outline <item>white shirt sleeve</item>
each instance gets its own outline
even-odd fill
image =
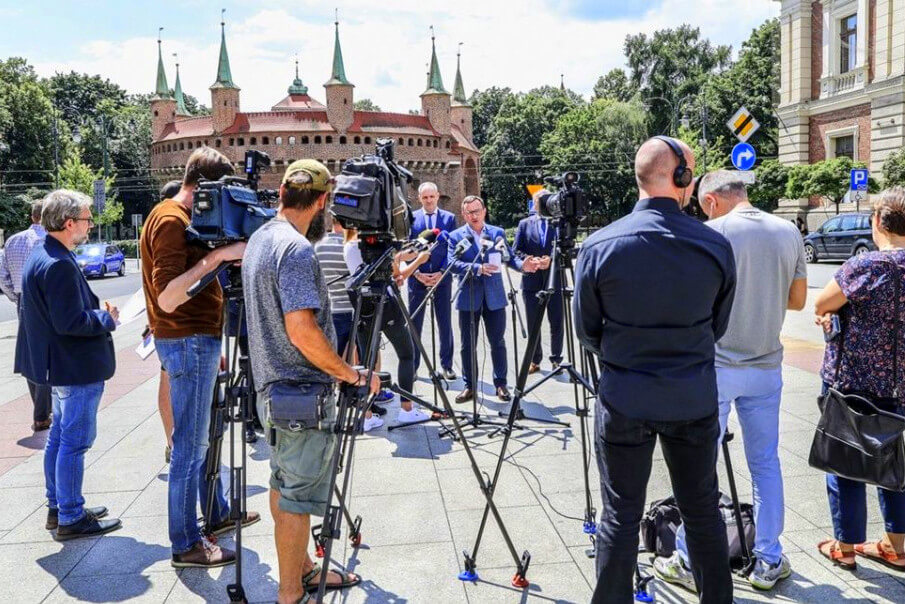
[[[344,245],[343,256],[350,274],[354,274],[364,262],[359,248],[358,241],[350,241]]]

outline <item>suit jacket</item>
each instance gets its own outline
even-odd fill
[[[507,305],[502,270],[490,276],[478,275],[479,265],[486,261],[476,240],[471,246],[457,261],[454,257],[455,246],[471,231],[467,224],[451,232],[448,241],[448,262],[454,267],[450,270],[459,276],[460,284],[465,277],[471,264],[475,264],[474,272],[465,281],[456,303],[457,310],[466,311],[478,311],[486,304],[488,309],[495,310],[503,308]],[[501,236],[505,242],[505,232],[502,228],[485,224],[482,233],[482,237],[486,234],[492,242]],[[508,265],[520,272],[522,268],[522,260],[516,256],[506,242],[510,257]]]
[[[429,261],[420,266],[416,271],[426,273],[441,272],[447,268],[447,248],[443,240],[432,249]],[[449,233],[456,229],[456,220],[454,214],[437,207],[435,219],[435,227],[440,229],[441,233],[438,237],[448,237]],[[409,240],[415,240],[427,227],[427,217],[423,208],[414,212]],[[417,281],[413,276],[408,279],[409,289],[426,289],[424,285]],[[449,287],[452,282],[452,277],[446,277],[440,287]]]
[[[34,382],[54,386],[81,385],[108,380],[115,372],[115,354],[111,333],[117,326],[108,311],[99,310],[99,301],[90,288],[76,262],[74,255],[52,236],[48,236],[42,245],[35,247],[24,267],[20,313],[14,370]]]
[[[516,232],[513,248],[516,255],[523,260],[528,256],[552,256],[554,240],[554,226],[551,221],[547,221],[547,229],[545,241],[542,241],[541,230],[542,219],[535,214],[520,221]],[[523,291],[536,292],[542,290],[546,287],[549,273],[551,269],[539,270],[534,273],[523,274],[521,283]],[[559,276],[557,275],[555,286],[559,285]]]

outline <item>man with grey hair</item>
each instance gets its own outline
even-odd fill
[[[807,293],[806,264],[802,239],[794,224],[757,209],[748,200],[745,185],[739,172],[722,170],[706,174],[700,184],[698,196],[702,209],[711,219],[707,224],[726,238],[732,247],[737,267],[737,287],[727,330],[717,342],[715,362],[719,403],[720,439],[725,431],[730,408],[734,402],[744,440],[746,460],[752,477],[756,534],[754,551],[757,561],[747,580],[756,588],[767,590],[792,573],[779,539],[783,529],[784,495],[778,448],[779,411],[783,384],[781,366],[783,351],[780,333],[787,309],[803,310]],[[684,527],[680,526],[677,537],[677,549],[673,557],[655,559],[654,570],[663,579],[694,590],[694,582],[689,566]]]
[[[22,274],[24,266],[33,248],[42,243],[47,233],[41,224],[42,200],[32,202],[30,214],[32,225],[27,229],[11,236],[6,243],[5,252],[0,260],[0,288],[9,299],[19,308],[19,301],[22,290]],[[28,386],[33,405],[33,421],[32,428],[35,432],[49,429],[51,422],[51,393],[49,387],[28,380]]]
[[[429,260],[420,266],[408,281],[408,295],[409,311],[412,315],[419,337],[422,332],[425,311],[414,313],[422,304],[429,288],[437,286],[432,301],[432,310],[439,331],[440,343],[440,363],[443,379],[452,380],[457,379],[453,367],[454,342],[451,317],[452,276],[440,281],[447,264],[447,246],[438,243],[431,252]],[[439,193],[437,185],[432,182],[423,182],[417,189],[422,208],[414,212],[410,235],[410,239],[415,239],[425,230],[440,229],[438,235],[446,234],[445,239],[451,231],[456,230],[456,220],[453,213],[439,208]],[[415,367],[416,372],[420,363],[420,355],[416,346]]]
[[[80,192],[58,189],[45,198],[41,219],[47,234],[43,244],[35,247],[24,267],[14,370],[34,382],[51,386],[53,422],[45,447],[44,470],[48,505],[47,530],[57,529],[56,540],[62,540],[99,535],[120,528],[119,519],[102,520],[108,511],[105,507],[85,508],[81,491],[84,471],[84,456],[94,442],[97,427],[96,416],[106,380],[115,373],[115,354],[110,333],[116,329],[119,311],[110,305],[103,311],[76,262],[72,250],[87,240],[93,223],[90,198]]]

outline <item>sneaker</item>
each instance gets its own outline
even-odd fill
[[[401,424],[407,424],[426,421],[430,418],[417,408],[413,407],[411,411],[400,410],[397,416],[397,421]]]
[[[675,584],[692,592],[696,592],[696,587],[693,575],[690,569],[685,566],[678,552],[674,552],[669,558],[660,557],[654,558],[653,567],[656,575],[661,579],[667,582]]]
[[[203,568],[211,568],[224,566],[235,563],[236,555],[234,551],[223,548],[202,537],[190,550],[181,554],[173,554],[171,561],[171,565],[176,568],[198,567]]]
[[[382,419],[378,415],[374,414],[369,418],[365,418],[363,427],[365,432],[368,432],[381,427],[384,423]]]
[[[375,396],[374,401],[375,404],[383,404],[389,402],[393,400],[395,396],[394,392],[388,389],[383,389]]]
[[[457,375],[453,369],[449,368],[443,368],[441,375],[444,379],[448,381],[452,381],[457,379]]]
[[[773,588],[778,581],[789,577],[792,573],[791,565],[787,556],[783,554],[780,561],[776,564],[772,565],[759,558],[756,561],[754,568],[748,577],[749,583],[755,588],[761,590],[769,590]]]

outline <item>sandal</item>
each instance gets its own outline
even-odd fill
[[[854,559],[855,555],[855,551],[848,555],[840,549],[838,541],[834,539],[830,539],[818,543],[818,551],[835,565],[844,570],[853,571],[858,567],[856,561],[848,562],[841,559],[850,557]],[[830,547],[824,547],[828,545]]]
[[[854,546],[855,555],[859,555],[877,562],[891,569],[901,572],[905,572],[905,564],[896,564],[897,561],[905,561],[905,553],[901,554],[896,553],[890,545],[888,550],[887,544],[881,540],[875,542],[859,544]],[[876,549],[878,554],[867,553],[864,549],[866,545],[873,545]]]
[[[325,587],[326,591],[341,589],[357,585],[361,582],[361,578],[357,576],[354,579],[350,578],[350,573],[343,571],[332,569],[326,572],[338,574],[341,579],[341,583],[332,583],[328,580]],[[321,571],[321,566],[316,564],[311,570],[302,577],[302,583],[303,587],[307,593],[314,593],[318,590],[320,578],[318,576]]]

